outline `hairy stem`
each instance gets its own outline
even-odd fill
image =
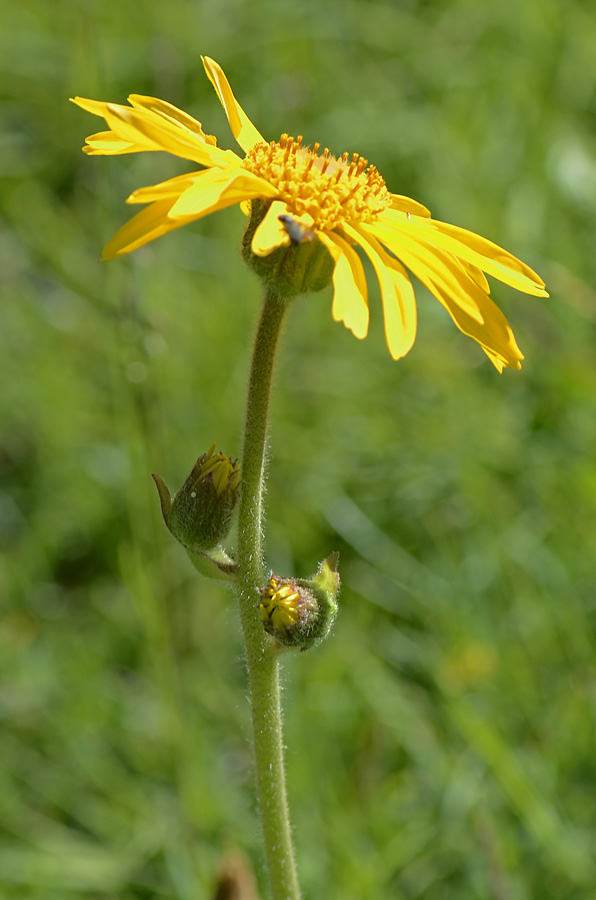
[[[268,413],[275,352],[283,318],[288,302],[269,290],[266,294],[255,343],[249,383],[241,474],[242,490],[239,519],[238,556],[238,590],[242,625],[245,639],[252,712],[257,789],[271,889],[274,900],[298,900],[300,896],[295,865],[286,793],[282,738],[282,721],[280,697],[278,655],[271,640],[264,631],[258,610],[259,598],[258,589],[264,586],[267,576],[263,558],[263,506],[265,459]]]

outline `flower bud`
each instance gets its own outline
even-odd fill
[[[242,255],[244,260],[266,284],[274,290],[281,298],[288,298],[305,293],[313,293],[323,290],[331,281],[334,268],[334,261],[326,248],[311,230],[304,228],[289,215],[281,217],[282,223],[290,238],[290,243],[275,249],[266,256],[257,256],[251,249],[252,240],[257,228],[265,217],[270,205],[270,201],[253,200],[251,206],[251,217],[242,240]]]
[[[282,645],[303,650],[324,639],[328,634],[337,614],[338,606],[336,598],[339,588],[339,576],[337,570],[338,553],[333,553],[321,563],[318,572],[310,579],[283,578],[272,574],[266,586],[260,590],[259,611],[266,631]]]
[[[166,485],[158,475],[153,475],[159,493],[164,521],[175,538],[191,553],[201,553],[215,547],[227,534],[230,527],[240,481],[240,467],[221,452],[214,453],[217,444],[213,443],[206,454],[200,456],[182,487],[172,498]]]

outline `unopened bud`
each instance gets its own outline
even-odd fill
[[[158,475],[153,475],[159,493],[164,521],[175,538],[190,552],[199,553],[211,549],[225,538],[230,528],[240,480],[240,467],[221,452],[214,453],[217,444],[213,443],[206,454],[200,456],[182,487],[172,498],[166,485]]]
[[[337,570],[338,553],[334,553],[322,562],[317,573],[310,579],[297,579],[280,577],[272,574],[267,584],[260,592],[259,611],[266,631],[282,645],[290,647],[299,647],[302,651],[322,640],[328,635],[338,610],[337,595],[339,588],[339,576]]]

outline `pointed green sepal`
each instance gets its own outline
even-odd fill
[[[317,591],[323,592],[325,596],[335,598],[339,590],[340,584],[340,580],[338,570],[339,552],[335,551],[322,561],[316,574],[312,579],[313,588]]]
[[[157,473],[152,473],[152,477],[156,485],[158,491],[162,512],[161,513],[167,526],[171,512],[172,504],[172,498],[169,489],[161,477]]]

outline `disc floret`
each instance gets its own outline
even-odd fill
[[[391,197],[382,177],[374,166],[369,166],[367,160],[355,153],[351,156],[346,152],[339,159],[332,155],[326,147],[320,155],[320,143],[315,143],[312,149],[302,147],[302,135],[297,139],[284,133],[278,142],[258,143],[249,150],[243,164],[248,170],[266,180],[279,191],[279,197],[295,215],[310,214],[316,227],[329,232],[345,222],[371,224],[390,206]]]

